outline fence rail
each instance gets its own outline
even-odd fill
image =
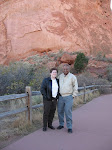
[[[39,95],[41,95],[40,91],[31,91],[31,87],[27,86],[25,90],[26,92],[27,93],[19,94],[14,94],[10,95],[0,96],[0,102],[4,102],[6,101],[19,99],[24,98],[26,98],[26,103],[27,101],[26,105],[27,103],[26,107],[17,109],[15,110],[10,111],[6,112],[0,113],[0,119],[4,119],[2,118],[8,117],[12,115],[18,114],[24,112],[26,112],[27,120],[28,118],[28,123],[30,123],[31,125],[32,121],[32,109],[35,109],[43,106],[43,104],[42,103],[37,105],[33,105],[32,107],[32,96]],[[79,87],[78,89],[79,91],[83,90],[82,92],[77,94],[77,96],[79,96],[83,95],[83,102],[86,103],[86,94],[93,93],[91,92],[98,91],[98,87],[108,87],[112,88],[112,86],[110,85],[95,85],[85,86],[85,83],[83,87]],[[86,89],[91,89],[90,91],[86,91]]]
[[[10,95],[0,96],[0,102],[12,100],[23,98],[27,97],[27,94],[25,93],[21,94],[14,94]]]

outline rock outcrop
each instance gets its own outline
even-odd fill
[[[96,55],[99,51],[105,54],[112,54],[112,14],[110,10],[110,5],[108,0],[103,1],[101,0],[41,0],[1,0],[0,3],[0,63],[5,64],[9,62],[9,61],[23,59],[29,56],[34,55],[38,53],[52,51],[56,51],[60,49],[67,51],[78,51],[85,52],[88,54],[94,54]]]
[[[60,60],[61,63],[66,63],[70,64],[70,65],[74,63],[76,56],[75,57],[75,58],[69,54],[65,53],[66,54],[63,54]]]

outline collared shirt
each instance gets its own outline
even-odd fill
[[[60,74],[58,78],[59,78],[60,92],[61,95],[63,96],[67,96],[72,95],[74,97],[77,95],[78,91],[78,85],[76,76],[69,72],[67,75],[63,75],[65,74],[63,72],[61,75]]]
[[[56,98],[58,91],[58,84],[55,78],[53,81],[52,79],[52,97]]]

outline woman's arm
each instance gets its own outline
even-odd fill
[[[45,78],[42,83],[41,86],[40,90],[42,95],[43,95],[43,98],[46,99],[47,99],[47,87],[46,78]]]

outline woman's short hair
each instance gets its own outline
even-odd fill
[[[50,71],[51,74],[53,70],[56,70],[58,74],[58,69],[56,68],[51,68]]]

